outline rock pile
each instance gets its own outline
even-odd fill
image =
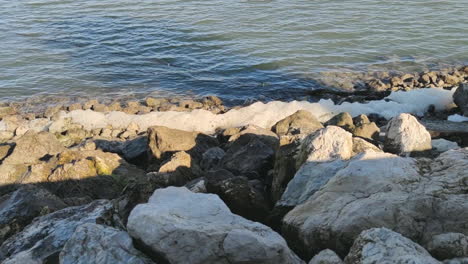
[[[468,149],[463,140],[452,142],[442,138],[414,116],[403,113],[388,121],[371,116],[340,113],[323,124],[312,113],[300,110],[280,120],[260,122],[269,126],[213,127],[214,133],[182,130],[160,126],[151,126],[147,129],[133,122],[124,131],[107,128],[94,131],[80,127],[67,119],[52,120],[56,110],[48,110],[47,115],[52,117],[29,122],[26,130],[11,110],[0,108],[2,122],[14,135],[0,143],[0,263],[289,263],[442,263],[464,263],[468,258]],[[202,107],[219,107],[220,101],[213,98],[199,104],[186,102],[183,108]],[[93,102],[83,105],[75,105],[69,109],[111,107]],[[163,107],[165,100],[148,99],[145,107]],[[35,130],[35,121],[38,127],[47,127],[47,131]]]

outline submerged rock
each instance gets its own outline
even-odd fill
[[[430,150],[432,149],[431,140],[431,136],[424,126],[413,116],[409,114],[401,114],[391,119],[386,128],[385,148],[390,151],[399,154],[404,154],[414,152],[418,152]]]
[[[59,254],[65,244],[69,239],[77,227],[86,223],[105,223],[111,221],[112,203],[106,200],[97,200],[89,204],[83,206],[69,207],[41,217],[26,227],[19,233],[6,240],[0,247],[0,261],[5,264],[40,263],[57,263]]]
[[[207,264],[214,263],[219,264],[226,263],[303,263],[288,247],[283,238],[268,227],[258,223],[247,220],[230,212],[228,208],[216,195],[193,193],[185,188],[168,187],[170,188],[156,190],[147,204],[138,205],[131,213],[127,226],[129,233],[132,237],[141,241],[145,246],[170,263],[180,263]]]
[[[371,264],[386,263],[401,263],[424,264],[439,264],[440,262],[433,258],[424,248],[405,237],[397,233],[385,228],[372,228],[361,233],[354,243],[349,254],[345,259],[345,263],[350,264],[356,264],[367,263]]]
[[[59,256],[60,264],[87,264],[91,263],[108,264],[151,264],[153,262],[137,250],[133,246],[131,237],[126,232],[107,226],[91,223],[87,223],[77,227],[73,234],[65,245]]]

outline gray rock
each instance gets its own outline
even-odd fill
[[[207,170],[212,169],[217,167],[224,156],[226,152],[222,149],[218,147],[214,147],[209,149],[203,153],[201,162],[200,163],[200,168],[204,170]]]
[[[352,155],[353,144],[352,139],[352,134],[337,126],[329,126],[325,128],[315,132],[306,137],[301,144],[297,159],[296,160],[296,167],[298,168],[307,161],[310,162],[322,162],[331,161],[337,159],[341,159],[345,160],[350,158]]]
[[[90,263],[111,264],[149,264],[153,262],[137,250],[133,246],[131,237],[126,232],[107,226],[91,223],[87,223],[77,227],[75,231],[64,247],[59,256],[60,264],[86,264]]]
[[[228,208],[216,195],[193,193],[185,188],[170,187],[165,189],[157,189],[147,204],[139,204],[131,213],[127,226],[129,234],[134,238],[139,240],[155,253],[161,255],[170,263],[216,264],[255,263],[303,263],[289,248],[281,236],[262,224],[250,221],[231,213]]]
[[[207,181],[205,177],[201,177],[188,182],[184,187],[195,193],[207,193]]]
[[[26,227],[20,232],[6,240],[0,247],[0,261],[5,264],[40,263],[54,263],[58,262],[58,255],[77,227],[85,223],[103,223],[111,221],[112,203],[106,200],[97,200],[87,205],[66,208],[41,217]]]
[[[460,109],[463,114],[463,115],[468,116],[468,84],[460,84],[460,85],[457,89],[453,95],[454,102]]]
[[[444,152],[452,149],[456,149],[459,148],[458,144],[455,142],[444,139],[440,138],[442,139],[436,139],[432,140],[432,147],[439,152]]]
[[[468,257],[464,258],[458,258],[447,260],[445,260],[441,263],[446,264],[468,264]]]
[[[418,122],[418,120],[413,116],[409,114],[401,114],[396,117],[392,118],[387,125],[386,128],[385,149],[394,153],[401,154],[424,151],[432,149],[431,140],[431,136],[424,126]]]
[[[429,241],[425,247],[433,256],[440,260],[443,260],[456,258],[467,257],[468,255],[468,236],[461,233],[443,233],[445,234],[434,235]]]
[[[332,178],[338,171],[347,166],[348,162],[341,160],[337,160],[329,162],[306,162],[297,172],[294,177],[289,183],[281,198],[277,203],[276,206],[291,207],[304,203],[306,201]]]
[[[440,262],[433,258],[431,256],[424,248],[410,240],[397,233],[385,228],[372,228],[361,233],[354,243],[348,255],[345,259],[345,264],[359,264],[364,263],[368,264],[391,263],[433,264],[439,264]]]
[[[38,187],[26,185],[22,187],[10,194],[5,195],[0,198],[0,245],[6,239],[11,236],[22,230],[26,225],[30,224],[35,217],[53,212],[66,207],[66,204],[61,199],[44,189]]]
[[[459,183],[465,182],[468,168],[468,148],[445,152],[424,164],[411,158],[403,158],[386,153],[366,152],[350,160],[347,166],[339,171],[319,190],[304,203],[297,206],[283,218],[283,233],[290,243],[300,254],[310,257],[326,247],[344,256],[361,231],[375,227],[384,227],[389,228],[419,243],[427,241],[434,235],[450,232],[467,233],[466,219],[468,218],[467,185]],[[424,175],[420,174],[423,168],[427,171]]]
[[[310,264],[342,264],[344,263],[341,259],[336,253],[331,250],[327,249],[325,249],[318,253],[317,255],[313,257],[309,263]]]

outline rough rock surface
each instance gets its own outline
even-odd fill
[[[454,102],[460,109],[462,113],[466,116],[468,116],[468,84],[464,83],[466,84],[460,84],[459,88],[457,88],[457,89],[453,95]]]
[[[218,147],[214,147],[209,149],[203,153],[201,162],[200,163],[200,168],[204,170],[207,170],[212,169],[217,167],[224,156],[226,152],[222,149]]]
[[[216,195],[193,193],[185,188],[168,187],[170,188],[156,190],[147,204],[138,205],[131,213],[127,226],[130,235],[134,238],[139,240],[155,253],[160,255],[171,263],[181,263],[206,264],[215,263],[219,264],[228,263],[303,263],[287,246],[283,238],[268,227],[258,223],[250,221],[231,213],[227,207]]]
[[[431,253],[431,255],[440,260],[443,260],[456,258],[467,257],[468,255],[468,236],[461,233],[443,233],[445,234],[434,235],[430,240],[424,247]]]
[[[347,112],[343,112],[336,115],[326,122],[326,126],[337,126],[342,128],[348,131],[352,131],[354,128],[354,124],[352,116],[348,113]]]
[[[432,147],[439,152],[444,152],[452,149],[456,149],[459,148],[459,145],[455,142],[444,139],[440,138],[442,139],[438,139],[432,140]]]
[[[315,132],[306,137],[301,144],[296,163],[296,167],[298,168],[305,162],[322,162],[331,161],[337,159],[341,159],[345,160],[350,158],[352,155],[353,144],[352,139],[352,134],[337,126],[329,126],[325,128]]]
[[[353,151],[354,155],[357,154],[367,151],[382,152],[383,152],[381,149],[369,142],[361,138],[357,137],[353,137]]]
[[[291,135],[297,135],[299,134],[306,135],[316,131],[317,130],[323,128],[323,125],[309,112],[304,110],[300,110],[295,113],[277,122],[272,128],[273,132],[277,133],[278,136]]]
[[[207,185],[208,192],[216,194],[221,198],[230,209],[234,213],[253,221],[263,222],[270,209],[269,203],[265,196],[264,192],[255,188],[246,177],[238,176],[215,182],[209,182]]]
[[[78,226],[87,223],[103,223],[111,220],[112,203],[106,200],[97,200],[89,204],[83,206],[69,207],[41,217],[26,227],[20,232],[6,240],[0,247],[0,261],[5,264],[38,263],[57,263],[59,253],[65,244]]]
[[[324,250],[323,250],[313,257],[308,264],[342,264],[344,263],[340,257],[334,252],[332,250],[326,249]]]
[[[400,154],[423,151],[432,149],[431,140],[431,136],[424,126],[420,124],[416,118],[409,114],[401,114],[391,120],[387,125],[386,130],[385,147],[388,151]]]
[[[294,176],[298,168],[296,168],[296,156],[299,150],[300,143],[299,141],[295,141],[289,144],[281,146],[276,153],[274,163],[273,176],[271,190],[271,198],[274,203],[279,200],[284,192],[289,182]]]
[[[153,262],[137,250],[133,246],[131,237],[126,232],[107,226],[91,223],[87,223],[77,227],[75,231],[64,247],[59,256],[60,264],[87,264],[91,263],[108,264],[149,264]]]
[[[216,139],[207,135],[197,132],[191,132],[168,128],[161,126],[156,126],[148,128],[148,141],[149,151],[152,158],[159,160],[163,158],[163,154],[167,153],[171,154],[180,151],[185,151],[192,155],[195,159],[200,159],[200,155],[210,148],[219,145]]]
[[[401,263],[424,264],[438,264],[440,262],[433,258],[424,248],[405,237],[397,233],[385,228],[374,228],[362,232],[354,243],[348,255],[345,259],[345,264],[359,264],[364,263],[368,264],[389,263]]]
[[[41,215],[50,213],[66,207],[66,205],[62,200],[45,189],[33,186],[29,186],[25,185],[14,192],[0,197],[0,244],[9,237],[20,231],[36,217]]]
[[[40,159],[48,156],[48,155],[52,156],[65,150],[63,146],[57,139],[55,136],[49,133],[45,132],[36,133],[32,131],[28,132],[16,141],[16,145],[13,151],[3,162],[3,164],[33,164],[37,163]]]
[[[283,220],[283,233],[301,255],[310,256],[326,248],[330,248],[341,255],[345,254],[361,231],[375,227],[387,227],[419,243],[426,241],[434,235],[451,232],[467,233],[466,220],[468,216],[467,190],[468,148],[444,152],[433,161],[421,164],[410,158],[403,158],[387,153],[367,152],[353,158],[346,167],[340,170],[318,191],[305,202],[288,213]],[[419,174],[422,169],[427,172]]]

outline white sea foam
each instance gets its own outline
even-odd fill
[[[85,129],[103,128],[110,126],[124,129],[134,121],[142,130],[155,125],[166,126],[172,128],[190,131],[200,131],[206,133],[212,133],[217,128],[226,128],[252,124],[265,128],[269,128],[277,122],[299,110],[306,110],[310,112],[323,122],[327,121],[334,115],[340,112],[348,112],[353,115],[377,113],[388,119],[401,113],[411,113],[417,115],[423,115],[430,105],[434,105],[439,110],[445,109],[453,103],[452,96],[454,91],[433,88],[429,89],[418,89],[406,92],[394,92],[389,96],[382,100],[371,101],[367,103],[345,103],[337,105],[330,100],[321,100],[316,103],[302,101],[284,102],[276,101],[265,103],[258,102],[246,107],[231,110],[224,114],[217,115],[205,110],[196,110],[189,112],[154,112],[142,115],[131,115],[121,112],[100,113],[89,110],[75,110],[63,116],[72,118],[73,122],[83,125]]]

